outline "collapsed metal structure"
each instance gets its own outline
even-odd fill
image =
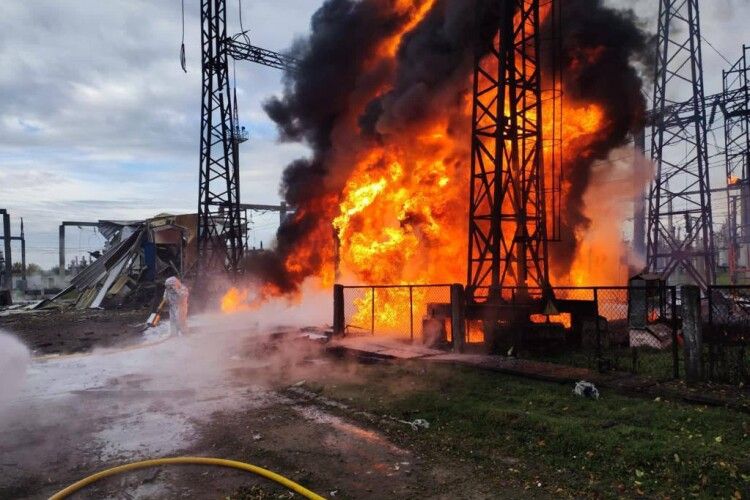
[[[658,274],[665,280],[680,269],[704,290],[715,282],[715,255],[707,145],[707,127],[698,0],[660,0],[653,100],[654,127],[651,143],[651,155],[657,170],[649,195],[647,250],[647,266],[650,271]],[[687,90],[687,99],[680,95],[679,90]]]

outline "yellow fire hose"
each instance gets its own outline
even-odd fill
[[[95,482],[101,479],[115,475],[135,470],[164,465],[211,465],[237,469],[252,473],[275,482],[307,499],[314,500],[325,500],[325,498],[278,474],[263,468],[247,463],[232,460],[201,457],[176,457],[170,458],[154,459],[130,463],[105,470],[87,477],[73,484],[51,496],[49,500],[61,500]]]

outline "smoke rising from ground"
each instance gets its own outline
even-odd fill
[[[26,373],[31,360],[29,349],[15,337],[0,330],[0,414],[1,416],[7,404],[16,398],[25,385],[26,379]]]
[[[277,124],[282,140],[303,142],[312,148],[312,156],[290,163],[283,175],[281,194],[298,212],[278,230],[276,251],[249,257],[250,271],[283,293],[296,291],[307,276],[320,275],[335,257],[332,222],[338,215],[338,205],[346,183],[363,152],[396,144],[404,147],[415,134],[439,121],[456,147],[441,159],[451,165],[457,194],[445,204],[453,219],[467,220],[471,122],[467,103],[471,93],[471,77],[476,47],[490,48],[494,34],[493,19],[499,3],[495,0],[444,0],[405,2],[393,0],[327,0],[312,18],[310,37],[297,41],[291,51],[300,62],[299,70],[286,76],[284,93],[266,102],[266,112]],[[592,180],[593,162],[605,159],[612,149],[625,143],[628,134],[642,123],[645,105],[641,92],[642,84],[632,62],[643,59],[649,47],[647,35],[642,31],[632,13],[604,7],[602,0],[566,0],[563,5],[562,40],[565,97],[575,103],[594,103],[605,111],[607,123],[595,138],[585,137],[588,146],[584,154],[566,160],[563,211],[563,242],[551,247],[553,269],[562,274],[572,266],[581,233],[590,225],[583,200]],[[403,221],[419,235],[427,234],[427,220],[409,216]],[[393,37],[402,33],[393,57],[384,56]],[[465,277],[456,269],[446,270],[446,279],[460,281]],[[425,238],[421,246],[424,254],[433,249],[435,242]],[[422,8],[430,10],[412,27],[409,23]],[[544,25],[542,38],[551,36],[551,26]]]
[[[589,103],[599,105],[604,111],[606,125],[589,144],[587,151],[578,157],[563,158],[566,195],[563,200],[562,213],[562,241],[552,246],[552,268],[562,275],[570,268],[580,242],[580,234],[590,227],[591,221],[586,214],[585,198],[591,183],[596,160],[605,160],[613,149],[627,142],[629,134],[643,127],[646,105],[642,91],[643,83],[633,64],[635,61],[644,62],[649,68],[650,38],[641,28],[633,12],[606,8],[601,0],[566,0],[562,9],[562,49],[565,99],[575,103]],[[607,174],[616,171],[613,163],[610,169],[598,174],[600,179],[606,179]],[[590,204],[597,203],[595,198],[590,200]]]

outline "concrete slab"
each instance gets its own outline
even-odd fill
[[[349,351],[376,357],[403,359],[415,359],[439,355],[444,353],[444,351],[430,348],[420,344],[408,343],[394,339],[380,337],[362,336],[353,336],[334,341],[329,344],[329,349],[344,349]]]

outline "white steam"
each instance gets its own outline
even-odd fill
[[[15,399],[23,388],[26,381],[26,372],[31,360],[29,349],[15,337],[0,330],[0,411],[2,411],[8,403]]]

